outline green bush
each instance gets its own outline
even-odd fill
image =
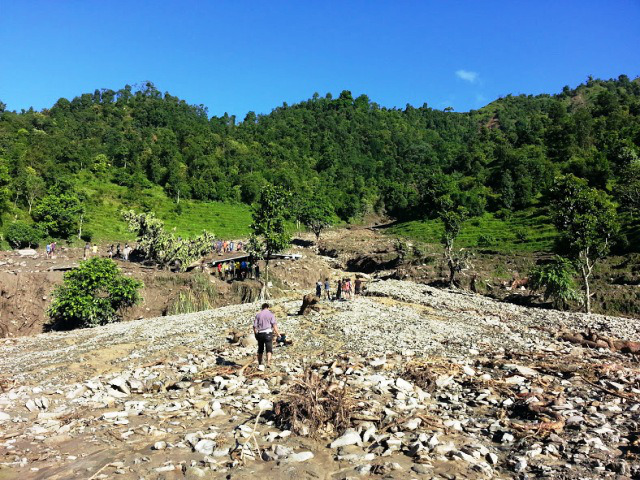
[[[495,237],[489,234],[481,234],[478,238],[477,242],[478,246],[483,247],[489,247],[494,246],[498,243]]]
[[[116,263],[109,259],[99,258],[94,258],[87,261],[81,262],[79,267],[68,272],[64,276],[64,283],[55,289],[51,305],[48,310],[48,314],[51,320],[50,328],[57,330],[68,330],[78,328],[94,327],[121,320],[122,312],[140,301],[139,290],[143,285],[140,281],[126,277],[122,274]]]
[[[568,259],[559,256],[555,256],[553,261],[545,265],[537,266],[532,269],[529,274],[529,285],[532,290],[540,290],[544,289],[544,300],[551,299],[555,308],[566,308],[570,302],[580,302],[581,297],[577,289],[574,277],[576,274],[574,266]]]
[[[520,242],[526,242],[528,238],[528,234],[526,230],[521,228],[516,228],[514,231],[515,238]]]
[[[41,239],[41,231],[35,226],[22,221],[16,221],[8,226],[5,236],[7,241],[15,248],[38,247],[38,243]]]

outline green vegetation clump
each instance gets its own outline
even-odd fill
[[[170,306],[167,311],[168,315],[173,315],[197,312],[214,308],[217,297],[217,292],[214,285],[211,282],[208,277],[202,274],[196,274],[190,277],[187,287],[188,290],[179,292],[177,297]]]
[[[34,208],[32,214],[33,219],[46,234],[51,237],[66,239],[81,230],[81,222],[85,209],[83,204],[76,194],[70,193],[57,192],[52,191],[49,195],[43,198]]]
[[[126,211],[121,214],[128,223],[130,231],[136,233],[137,250],[144,254],[146,259],[151,261],[163,268],[172,267],[179,271],[184,271],[195,261],[199,259],[205,254],[211,251],[215,235],[205,231],[200,235],[191,239],[184,239],[166,231],[163,222],[155,217],[154,213],[138,214],[132,211]]]
[[[531,289],[535,291],[544,290],[544,301],[551,299],[555,308],[560,309],[565,309],[572,303],[581,303],[582,299],[574,278],[577,273],[572,263],[568,260],[560,256],[556,256],[553,261],[544,265],[537,266],[532,269],[529,274],[529,285]]]
[[[79,267],[65,273],[63,283],[54,290],[52,302],[47,312],[51,320],[50,327],[55,330],[67,330],[92,327],[103,325],[121,320],[122,311],[136,304],[140,301],[139,289],[144,285],[140,281],[124,276],[113,260],[101,258],[94,258],[80,263]]]
[[[10,245],[16,248],[37,247],[42,235],[38,228],[31,224],[29,224],[23,221],[15,221],[8,226],[5,236]]]
[[[557,251],[566,253],[574,262],[580,271],[583,280],[584,296],[584,302],[586,313],[591,313],[591,298],[593,294],[590,288],[590,279],[596,262],[607,256],[620,228],[615,207],[611,199],[605,192],[588,186],[587,182],[572,175],[557,179],[551,192],[552,210],[552,218],[559,232]]]
[[[277,186],[267,185],[263,190],[260,199],[253,212],[253,222],[251,226],[252,232],[249,244],[249,248],[255,258],[265,258],[265,285],[269,283],[269,263],[271,255],[280,252],[289,246],[291,242],[291,235],[287,228],[287,212],[291,205],[289,193]]]

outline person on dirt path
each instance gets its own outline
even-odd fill
[[[96,256],[98,253],[98,249],[97,244],[94,243],[92,247],[92,252],[93,256]]]
[[[122,254],[121,250],[121,246],[119,242],[116,247],[116,251],[115,254],[116,258],[120,258]]]
[[[222,262],[219,262],[217,265],[217,269],[219,277],[222,281],[223,278],[222,267]]]
[[[125,261],[129,261],[129,257],[131,250],[131,249],[127,243],[124,248],[123,253],[123,260]]]
[[[258,369],[262,371],[265,369],[265,364],[263,364],[263,354],[266,349],[266,367],[269,367],[272,357],[274,332],[277,338],[280,336],[275,316],[269,309],[269,304],[264,303],[260,311],[255,317],[253,323],[253,328],[255,336],[258,342],[258,350],[257,357],[259,366]]]
[[[362,293],[364,281],[362,278],[358,277],[355,279],[354,286],[354,294],[357,295],[361,295]]]
[[[83,260],[87,260],[88,255],[91,247],[90,246],[89,242],[86,242],[83,251]]]
[[[342,279],[339,279],[337,284],[337,288],[336,293],[335,300],[340,300],[342,295],[343,284],[342,283]]]
[[[111,259],[113,258],[114,254],[114,246],[115,245],[111,244],[108,249],[107,254],[108,258]]]
[[[51,244],[47,244],[45,249],[46,253],[46,258],[50,258],[51,254]]]
[[[323,285],[321,280],[318,280],[316,284],[316,297],[321,298],[322,294],[322,285]]]
[[[324,286],[325,294],[326,299],[330,301],[332,300],[330,290],[330,285],[329,278],[325,278]]]

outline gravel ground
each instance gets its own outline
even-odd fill
[[[302,292],[274,301],[273,310],[292,345],[275,348],[275,366],[263,373],[248,364],[255,352],[250,325],[259,303],[231,306],[199,313],[119,323],[91,329],[2,340],[0,364],[0,472],[24,478],[151,478],[254,478],[258,477],[347,479],[376,474],[384,478],[636,478],[640,473],[638,454],[640,374],[634,357],[603,349],[589,350],[559,340],[559,330],[582,331],[589,328],[624,339],[639,340],[638,323],[629,319],[525,308],[462,292],[440,290],[406,281],[371,281],[366,294],[349,301],[321,301],[309,315],[297,316]],[[329,385],[347,386],[355,416],[348,431],[328,431],[322,439],[312,438],[278,423],[273,404],[286,398],[286,392],[298,383],[305,369]],[[229,341],[233,330],[238,344]]]

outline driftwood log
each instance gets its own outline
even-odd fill
[[[612,351],[617,352],[635,354],[640,353],[640,342],[635,342],[622,340],[612,337],[608,337],[597,333],[591,330],[584,332],[574,332],[564,331],[560,333],[559,338],[565,341],[590,348],[606,348]]]

